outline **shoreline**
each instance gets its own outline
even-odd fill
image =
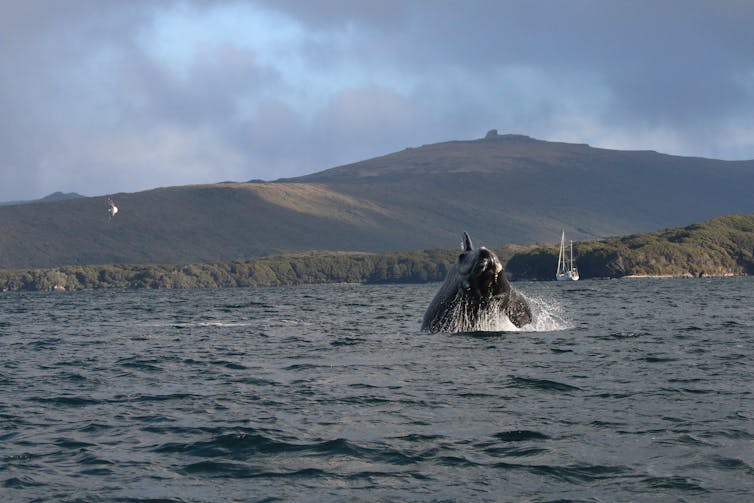
[[[660,274],[656,275],[648,274],[640,274],[628,275],[615,278],[613,279],[643,279],[647,278],[656,279],[666,279],[681,278],[694,279],[717,278],[722,279],[722,278],[745,277],[750,276],[745,274],[726,273],[722,274],[702,274],[697,276],[689,273],[684,274]]]
[[[375,282],[342,281],[292,282],[268,284],[233,285],[225,284],[188,286],[170,286],[164,285],[158,286],[106,285],[89,288],[67,288],[63,285],[57,283],[51,287],[34,289],[26,288],[13,289],[9,288],[0,288],[0,293],[29,292],[55,292],[59,293],[85,291],[144,290],[184,290],[230,288],[244,288],[253,289],[258,288],[291,287],[299,287],[325,285],[392,285],[442,283],[441,279],[430,281],[395,281],[387,282],[383,281]],[[741,274],[730,274],[697,276],[689,275],[657,275],[641,274],[616,277],[601,277],[587,278],[579,281],[602,281],[625,280],[658,279],[723,279],[751,277],[753,275]],[[553,280],[517,279],[510,282],[522,282],[527,281],[539,283],[546,282],[559,283]]]

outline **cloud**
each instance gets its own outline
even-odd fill
[[[94,195],[163,185],[295,176],[425,143],[479,137],[491,128],[549,139],[586,142],[594,145],[726,158],[754,158],[754,31],[748,26],[754,17],[754,3],[736,0],[672,2],[561,0],[542,2],[475,1],[353,2],[345,0],[155,1],[32,0],[4,5],[0,28],[0,200],[39,197],[59,189]]]

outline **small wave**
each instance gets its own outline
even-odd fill
[[[429,442],[434,442],[444,437],[440,435],[429,434],[431,435],[421,434],[414,433],[406,435],[397,437],[392,437],[399,440],[411,442],[416,442],[420,443]]]
[[[50,338],[34,341],[29,343],[27,345],[36,350],[43,349],[51,349],[56,347],[60,343],[62,339],[52,337],[54,338]]]
[[[309,364],[294,364],[288,366],[284,368],[284,370],[289,371],[301,371],[317,369],[322,367],[321,365]]]
[[[494,437],[505,442],[516,442],[532,440],[546,440],[551,438],[547,435],[536,431],[526,430],[513,430],[509,431],[506,431],[495,434]]]
[[[717,394],[721,392],[713,389],[706,389],[684,388],[675,388],[663,387],[659,389],[660,394],[674,395],[680,393],[684,393],[697,395],[710,394]]]
[[[253,326],[258,325],[258,323],[242,322],[231,322],[209,321],[203,322],[172,323],[167,325],[177,329],[200,328],[233,328]]]
[[[313,453],[319,456],[330,456],[345,457],[375,462],[397,465],[409,465],[414,464],[434,455],[434,451],[405,452],[385,445],[366,446],[341,438],[309,443],[288,442],[274,439],[258,431],[251,430],[243,433],[229,433],[218,435],[203,441],[184,443],[170,442],[155,447],[154,451],[162,454],[169,453],[176,453],[203,458],[209,458],[214,464],[203,462],[194,464],[195,469],[208,470],[233,470],[235,465],[222,465],[227,461],[235,461],[249,459],[257,455],[278,455],[308,453]]]
[[[710,446],[714,444],[709,443],[697,438],[692,435],[688,434],[684,434],[676,438],[676,437],[666,439],[656,440],[655,443],[661,445],[680,445],[703,446]]]
[[[77,440],[69,438],[59,438],[54,440],[54,444],[60,447],[71,449],[80,449],[89,447],[93,447],[96,445],[90,443]]]
[[[620,339],[630,339],[644,337],[652,335],[648,332],[644,331],[637,332],[631,331],[626,331],[624,332],[615,332],[597,336],[596,338],[605,340]]]
[[[701,433],[700,436],[703,436],[707,438],[718,437],[718,436],[730,439],[743,440],[754,440],[754,434],[750,433],[747,431],[736,429],[726,429],[728,430],[709,431]]]
[[[252,376],[248,376],[244,377],[238,378],[238,382],[245,384],[256,386],[275,386],[279,384],[279,383],[271,380],[265,379],[260,378]]]
[[[92,468],[79,471],[79,474],[86,476],[108,476],[114,474],[113,470],[106,468]]]
[[[230,361],[222,360],[211,361],[212,365],[222,366],[229,369],[234,370],[243,370],[247,368],[245,365],[238,363]]]
[[[200,398],[200,395],[196,395],[191,393],[167,393],[165,394],[146,395],[146,394],[132,396],[126,401],[133,402],[161,402],[175,400],[181,401],[182,400],[190,400]]]
[[[247,465],[243,463],[231,462],[202,461],[184,466],[184,471],[188,474],[198,474],[218,478],[317,478],[328,476],[332,476],[332,474],[316,468],[308,468],[286,471],[272,471],[266,468]]]
[[[622,422],[604,421],[600,420],[596,420],[589,423],[593,426],[600,428],[607,428],[611,430],[614,430],[621,427],[625,427],[626,423]]]
[[[754,476],[754,469],[747,463],[740,459],[736,458],[731,458],[719,456],[714,456],[713,461],[714,465],[724,470],[743,471],[749,476]]]
[[[665,363],[675,361],[677,360],[674,358],[666,357],[646,356],[648,357],[644,357],[637,359],[640,361],[644,361],[648,363]]]
[[[565,481],[571,483],[578,484],[624,476],[630,474],[631,470],[627,467],[619,466],[599,465],[577,464],[564,466],[550,465],[537,465],[503,462],[499,462],[492,465],[496,468],[504,470],[515,470],[525,471],[537,475],[542,475]]]
[[[243,309],[251,307],[255,307],[270,308],[274,307],[274,306],[264,302],[248,301],[249,302],[237,303],[231,303],[219,304],[214,307],[224,310],[230,310]]]
[[[103,403],[101,401],[88,398],[73,396],[59,396],[57,397],[32,397],[27,400],[38,402],[70,407],[81,407]]]
[[[700,331],[704,330],[700,327],[693,325],[689,325],[691,326],[680,328],[679,330],[683,332],[692,332]]]
[[[112,428],[112,426],[106,424],[100,423],[92,422],[78,429],[78,431],[85,433],[91,433],[104,431]]]
[[[37,487],[45,485],[39,482],[38,482],[31,477],[24,475],[17,477],[12,477],[3,481],[3,487],[13,489],[22,489],[32,487]]]
[[[537,465],[528,467],[532,473],[547,475],[573,483],[587,482],[596,480],[609,479],[632,472],[629,468],[618,466],[576,464],[576,465],[562,466]]]
[[[355,458],[400,465],[408,465],[413,464],[424,459],[424,454],[412,455],[383,445],[375,448],[360,446],[353,442],[341,438],[299,447],[303,450],[311,450],[329,455],[343,455]]]
[[[746,326],[742,324],[733,320],[725,320],[727,321],[723,321],[722,326],[727,328],[738,327],[744,327]]]
[[[121,503],[185,503],[189,501],[196,501],[193,497],[189,500],[178,497],[168,497],[162,496],[156,497],[150,494],[143,496],[128,496],[120,497],[116,500]],[[153,475],[152,478],[157,480],[157,476]],[[260,500],[263,501],[275,501],[273,500]],[[149,489],[144,492],[150,493]],[[128,492],[134,492],[133,489]]]
[[[116,361],[119,366],[129,368],[148,371],[157,371],[162,370],[158,364],[158,360],[154,359],[144,359],[137,357],[129,357],[127,358],[122,358]]]
[[[550,391],[581,391],[581,388],[552,380],[521,377],[512,376],[511,379],[513,383],[522,387],[527,387]]]
[[[61,378],[67,381],[74,382],[84,382],[89,380],[87,376],[74,372],[66,372],[61,375]]]
[[[337,347],[340,346],[348,346],[357,345],[366,341],[362,338],[354,337],[344,337],[331,342],[331,346]]]
[[[628,398],[634,395],[634,393],[630,393],[626,392],[622,393],[618,392],[606,392],[602,393],[598,393],[592,396],[597,398],[614,399],[620,400],[623,399]]]
[[[279,453],[299,449],[298,445],[272,439],[252,429],[251,431],[241,433],[228,433],[217,436],[209,440],[189,443],[171,442],[158,446],[154,451],[162,453],[183,453],[194,456],[205,457],[221,457],[225,456],[242,457],[256,453]]]
[[[445,456],[436,457],[434,461],[441,465],[452,467],[474,467],[483,466],[484,463],[474,461],[462,456],[453,456],[447,455]]]
[[[206,460],[186,465],[182,470],[188,474],[200,474],[217,477],[244,478],[258,477],[264,470],[248,466],[242,463],[230,462],[222,462]]]
[[[220,328],[231,327],[245,327],[255,325],[255,323],[245,322],[221,322],[217,321],[215,322],[200,322],[195,324],[195,326],[200,327],[216,327]]]
[[[642,481],[654,489],[674,489],[695,492],[700,492],[704,493],[709,492],[696,481],[687,477],[673,476],[667,477],[647,477]]]
[[[495,446],[483,449],[485,453],[498,457],[506,457],[519,458],[537,456],[547,453],[547,449],[535,447],[511,447]]]
[[[84,452],[77,460],[77,463],[83,465],[115,465],[111,461],[100,458],[88,452]]]

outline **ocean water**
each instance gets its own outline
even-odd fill
[[[419,332],[421,317],[439,285],[326,285],[289,288],[0,294],[0,500],[4,502],[362,501],[752,501],[754,494],[754,284],[753,278],[515,283],[532,303],[536,322],[522,331],[505,322],[471,334],[430,334]]]

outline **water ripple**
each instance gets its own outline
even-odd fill
[[[752,278],[709,282],[647,279],[630,282],[524,283],[517,286],[535,305],[537,325],[526,332],[504,326],[459,336],[420,333],[421,316],[438,285],[327,285],[293,288],[4,294],[0,342],[0,499],[10,501],[226,502],[231,501],[685,501],[697,500],[743,501],[754,492],[754,470],[746,449],[754,438],[754,370],[749,364],[754,350]]]

